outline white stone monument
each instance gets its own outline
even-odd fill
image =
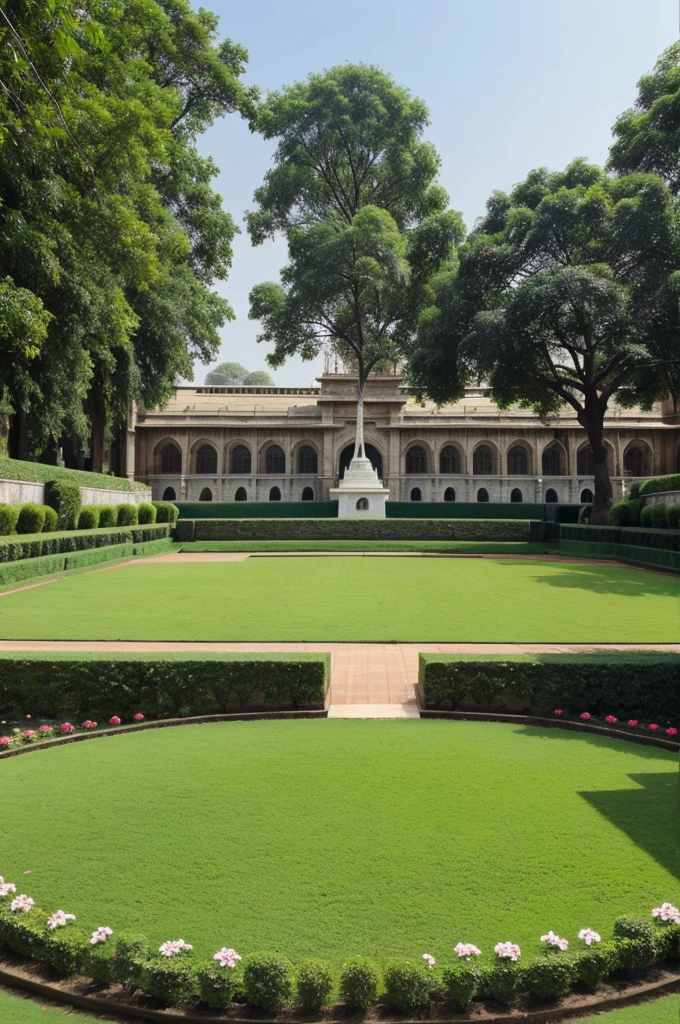
[[[386,518],[386,502],[389,496],[389,489],[384,487],[370,461],[365,454],[363,431],[363,415],[364,407],[363,384],[360,383],[357,410],[357,433],[354,454],[337,488],[330,488],[330,500],[338,500],[338,518]]]

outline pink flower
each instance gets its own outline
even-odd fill
[[[97,727],[97,722],[90,720],[85,720],[82,724],[83,728],[90,730]]]
[[[75,727],[70,723],[66,722],[61,725],[60,730],[63,733],[69,733],[73,732]]]
[[[116,725],[117,725],[121,724],[121,720],[120,717],[113,715],[109,720],[109,724]]]
[[[680,910],[671,903],[666,902],[659,907],[652,910],[652,916],[657,917],[664,922],[671,922],[680,925]]]
[[[234,949],[224,947],[213,955],[213,959],[219,963],[221,967],[227,967],[233,969],[236,965],[236,961],[243,959]]]
[[[10,737],[6,736],[0,736],[0,746],[9,746],[10,742],[11,742]]]
[[[434,967],[436,963],[435,958],[431,954],[425,953],[421,956],[426,962],[430,969]]]
[[[105,927],[99,927],[93,932],[89,941],[92,946],[106,941],[113,933],[112,929]]]
[[[563,713],[564,713],[562,709],[555,709],[554,711],[554,715],[559,716],[563,715]]]
[[[589,928],[584,928],[578,932],[578,938],[583,941],[588,946],[601,941],[601,936],[593,930]]]
[[[580,714],[579,718],[585,721],[588,721],[591,717],[590,713],[586,712],[584,712]]]
[[[540,942],[547,943],[552,946],[564,951],[568,948],[569,944],[568,940],[561,938],[550,930],[546,935],[541,936]]]
[[[175,955],[185,950],[189,951],[193,949],[192,945],[185,943],[183,939],[165,942],[159,947],[159,951],[163,956],[170,957]]]
[[[615,724],[617,721],[617,717],[612,715],[608,715],[605,719],[605,722],[609,724]]]
[[[32,716],[29,714],[28,714],[25,716],[27,720],[30,720]]]
[[[0,876],[0,897],[4,897],[10,893],[16,893],[16,886],[12,883],[5,883],[3,878],[4,877]]]
[[[454,948],[454,952],[460,957],[464,957],[468,959],[472,956],[480,956],[481,952],[477,947],[472,944],[459,942]]]
[[[37,734],[35,730],[26,730],[24,735],[27,739],[31,740],[35,738]]]
[[[629,727],[633,728],[635,727],[639,724],[638,720],[631,719],[627,723]]]
[[[63,913],[63,910],[58,910],[47,920],[47,925],[52,931],[58,927],[64,927],[70,919],[71,920],[75,921],[76,919],[75,915]]]
[[[651,723],[648,727],[650,731],[656,731],[659,729],[659,725],[655,723]]]
[[[11,902],[10,907],[11,912],[29,912],[34,905],[34,900],[25,894],[22,894],[18,896]]]
[[[675,737],[678,733],[678,729],[674,727],[670,727],[665,730],[666,734],[670,737]]]
[[[520,946],[510,942],[505,942],[503,943],[499,943],[494,947],[494,951],[499,958],[509,959],[515,962],[520,959],[521,953]]]
[[[45,735],[53,731],[53,727],[45,724],[40,726],[38,731],[42,734]]]
[[[135,722],[140,722],[144,720],[144,715],[141,713],[136,713],[133,717]]]

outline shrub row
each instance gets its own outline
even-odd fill
[[[666,549],[636,546],[631,544],[623,545],[565,540],[559,540],[556,553],[588,558],[605,558],[610,557],[622,562],[642,565],[651,568],[655,567],[680,571],[680,551],[670,551]]]
[[[678,723],[680,719],[680,655],[638,655],[636,659],[625,655],[556,655],[472,656],[420,654],[419,681],[427,708],[453,710],[464,707],[487,711],[508,711],[525,714],[552,714],[556,707],[574,715],[586,709],[593,714]]]
[[[638,494],[643,495],[673,491],[680,491],[680,473],[667,475],[648,479],[640,485]]]
[[[486,541],[529,541],[532,524],[526,520],[510,520],[386,519],[323,519],[291,520],[279,519],[240,520],[234,519],[190,520],[178,519],[175,535],[179,541],[257,540],[459,540]]]
[[[135,527],[117,527],[92,531],[70,531],[31,535],[22,537],[0,538],[0,563],[7,563],[22,559],[34,558],[55,554],[63,554],[125,543],[137,544],[169,537],[169,524],[155,524],[154,525]]]
[[[60,484],[57,495],[50,493],[55,506],[27,503],[22,506],[0,504],[0,536],[35,534],[58,530],[87,530],[119,526],[152,525],[157,521],[158,510],[155,504],[143,503],[138,506],[130,504],[122,504],[115,506],[81,506],[78,492],[78,502],[74,498],[74,493],[64,496],[64,489]],[[173,522],[171,511],[163,510],[164,519],[158,521]]]
[[[143,936],[121,934],[93,945],[89,936],[74,924],[49,930],[47,915],[38,908],[12,913],[8,896],[0,900],[0,942],[19,955],[45,961],[62,976],[81,974],[101,984],[120,983],[131,989],[140,987],[145,995],[165,1006],[202,1005],[211,1009],[226,1009],[235,997],[252,1008],[275,1013],[294,999],[308,1013],[318,1013],[330,1002],[336,987],[331,965],[321,960],[306,960],[294,966],[286,957],[275,953],[257,953],[230,960],[231,966],[224,966],[214,958],[198,958],[189,946],[169,957],[151,949]],[[381,998],[388,1010],[409,1016],[426,1014],[433,1000],[449,1000],[457,1010],[467,1010],[475,997],[490,998],[509,1006],[521,992],[545,1003],[565,996],[573,985],[593,991],[608,977],[643,978],[654,964],[678,961],[680,929],[675,923],[654,924],[643,918],[620,918],[615,922],[613,939],[571,952],[546,952],[527,963],[506,961],[474,963],[467,958],[430,969],[422,961],[392,960],[380,965],[368,958],[355,957],[343,965],[339,978],[338,993],[348,1010],[364,1012]]]
[[[0,563],[0,587],[27,580],[47,576],[64,571],[83,568],[136,555],[150,555],[159,554],[172,548],[172,541],[165,536],[160,539],[137,543],[131,542],[117,544],[77,551],[66,555],[58,554],[22,559],[10,562]]]
[[[74,481],[82,486],[117,491],[134,491],[147,489],[148,485],[121,477],[112,476],[81,470],[74,470],[45,464],[12,459],[5,455],[0,455],[0,479],[14,480],[28,482],[43,483],[55,479],[64,479]]]
[[[638,547],[649,547],[675,551],[680,551],[680,531],[664,529],[626,527],[613,525],[609,526],[580,525],[563,525],[553,528],[559,530],[559,539],[586,542],[606,543],[617,545],[634,545]],[[644,512],[655,506],[645,506]]]
[[[156,522],[161,523],[168,523],[173,524],[177,521],[179,514],[179,510],[178,506],[171,502],[165,501],[154,501],[153,504],[156,510]]]
[[[329,677],[329,656],[325,654],[311,655],[226,655],[198,660],[187,658],[105,658],[0,657],[0,714],[6,718],[30,714],[34,717],[55,718],[79,711],[81,717],[109,718],[113,714],[128,718],[139,712],[152,716],[186,717],[194,715],[243,711],[249,708],[323,708]]]

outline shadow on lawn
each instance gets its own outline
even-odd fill
[[[673,576],[669,576],[647,570],[618,566],[573,565],[560,564],[561,572],[553,574],[535,575],[534,582],[559,588],[583,589],[592,593],[631,596],[642,596],[649,595],[680,598],[680,580]]]

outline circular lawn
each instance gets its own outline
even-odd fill
[[[227,944],[243,954],[274,949],[292,956],[324,956],[338,963],[351,954],[447,957],[457,941],[472,942],[489,955],[497,941],[517,941],[526,955],[539,951],[539,937],[550,929],[574,942],[578,929],[588,926],[607,936],[617,915],[645,914],[665,900],[680,902],[678,852],[680,841],[678,758],[670,752],[582,734],[500,724],[439,721],[295,720],[196,725],[147,731],[69,745],[0,762],[0,812],[3,828],[0,873],[45,910],[75,913],[83,930],[103,926],[146,934],[154,944],[181,937],[206,955]]]

